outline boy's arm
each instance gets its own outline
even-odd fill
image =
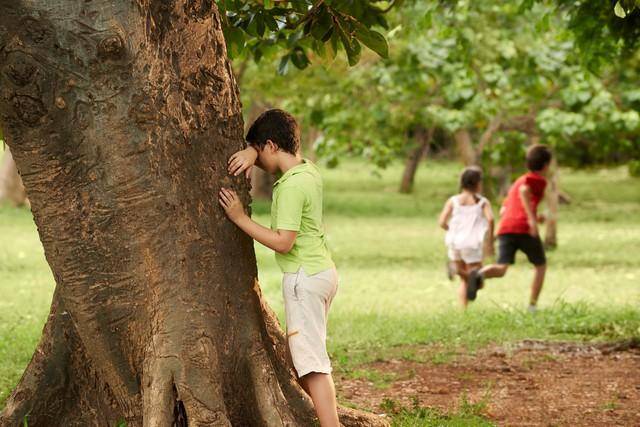
[[[236,176],[245,171],[246,178],[250,177],[251,168],[255,163],[258,156],[258,149],[252,145],[248,145],[246,148],[235,153],[229,158],[228,163],[228,170],[229,174]]]
[[[252,220],[244,211],[243,205],[234,191],[222,188],[219,194],[219,202],[225,211],[230,220],[251,237],[260,243],[279,253],[286,253],[290,251],[297,237],[297,231],[281,230],[274,231],[259,224]]]
[[[529,234],[534,237],[538,237],[538,232],[537,221],[536,216],[531,206],[531,191],[530,187],[523,183],[519,189],[519,195],[527,216],[529,227]]]
[[[439,226],[445,230],[448,230],[448,220],[451,214],[452,210],[452,203],[450,198],[445,204],[441,213],[438,220]]]

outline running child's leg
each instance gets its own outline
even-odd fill
[[[465,265],[465,275],[463,276],[461,275],[462,280],[458,292],[460,300],[465,310],[467,306],[469,301],[469,295],[468,291],[469,283],[469,274],[473,271],[478,269],[482,267],[482,263],[470,263]]]
[[[470,283],[472,287],[481,287],[485,278],[496,278],[503,277],[507,272],[509,265],[513,264],[515,260],[515,255],[519,245],[519,243],[517,235],[500,235],[498,238],[498,256],[497,263],[495,264],[488,265],[481,269],[470,274]]]
[[[468,303],[467,294],[467,281],[468,273],[467,264],[461,260],[455,261],[457,272],[461,279],[460,285],[458,289],[458,294],[459,300],[463,308],[466,308]]]
[[[535,271],[531,289],[531,293],[529,303],[529,312],[536,312],[536,306],[544,281],[546,270],[546,256],[543,245],[539,237],[524,236],[521,246],[521,250],[526,254],[529,261],[534,265]]]
[[[482,278],[494,278],[503,277],[506,273],[510,264],[492,264],[484,267],[479,270],[479,273]]]
[[[531,288],[530,306],[536,306],[540,294],[543,286],[546,270],[546,264],[534,266],[535,270],[534,276]]]

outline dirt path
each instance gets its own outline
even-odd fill
[[[593,346],[565,343],[549,343],[526,341],[508,348],[495,348],[479,351],[476,355],[456,354],[443,363],[434,363],[434,350],[426,348],[413,349],[415,356],[413,361],[395,359],[362,366],[367,378],[385,378],[386,382],[350,378],[345,375],[337,376],[338,395],[341,399],[378,413],[384,412],[380,406],[384,399],[391,399],[402,406],[411,407],[418,401],[423,406],[434,407],[444,411],[456,411],[464,397],[471,402],[486,402],[483,414],[498,425],[511,426],[640,426],[640,351],[637,344],[612,346]]]

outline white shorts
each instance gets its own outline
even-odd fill
[[[467,264],[476,263],[482,262],[483,258],[483,251],[482,247],[477,248],[465,249],[457,250],[449,247],[448,252],[449,259],[452,261],[459,261],[461,260]]]
[[[335,267],[310,276],[308,276],[301,267],[297,273],[285,273],[283,279],[283,294],[285,309],[289,350],[298,376],[301,377],[312,372],[331,374],[331,365],[326,348],[326,336],[328,313],[332,301],[337,291],[338,277]]]

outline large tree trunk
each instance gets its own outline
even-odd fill
[[[0,203],[6,201],[15,206],[28,205],[28,201],[22,181],[10,151],[8,147],[4,151],[3,159],[0,163]]]
[[[211,1],[0,0],[0,123],[23,178],[43,246],[56,282],[52,308],[37,350],[0,417],[0,426],[20,425],[26,416],[30,426],[65,426],[112,425],[123,419],[129,426],[312,425],[314,416],[310,402],[297,384],[285,356],[285,339],[272,312],[264,304],[257,281],[252,241],[229,222],[215,200],[220,186],[234,187],[248,201],[246,180],[226,177],[226,158],[242,146],[242,119],[237,88],[227,57],[217,10]],[[378,420],[343,409],[342,418],[348,425],[364,425]]]
[[[465,166],[468,166],[477,164],[477,158],[475,149],[474,149],[470,132],[466,129],[463,128],[458,130],[453,133],[454,140],[456,145],[456,150],[459,157],[462,162]]]
[[[427,155],[429,149],[429,145],[433,136],[435,129],[433,127],[428,130],[422,127],[418,127],[414,132],[415,147],[410,151],[405,162],[405,166],[399,191],[402,193],[411,193],[412,191],[416,172],[421,159]]]

